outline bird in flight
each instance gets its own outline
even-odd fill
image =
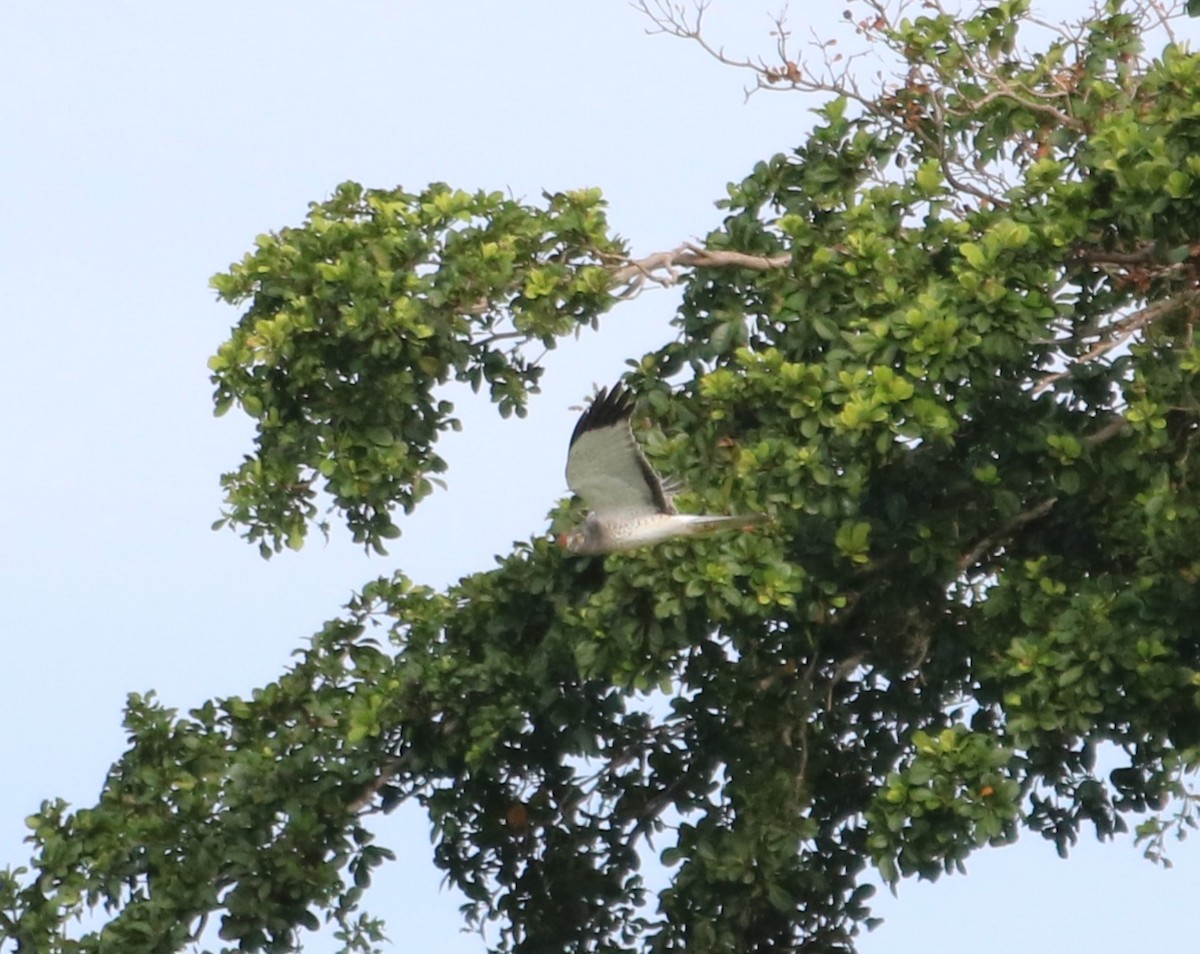
[[[632,549],[681,536],[689,536],[714,530],[744,528],[765,522],[763,515],[698,515],[677,513],[671,498],[676,485],[665,484],[637,446],[630,424],[634,401],[619,382],[611,391],[601,388],[579,419],[571,437],[565,474],[570,490],[581,498],[589,511],[581,527],[557,537],[562,549],[574,555],[596,555]]]

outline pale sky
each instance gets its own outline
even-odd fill
[[[265,562],[233,533],[209,530],[220,508],[219,476],[249,451],[250,426],[235,413],[213,419],[206,361],[238,316],[207,289],[208,277],[248,251],[256,234],[302,221],[308,201],[324,199],[343,180],[415,190],[434,180],[465,189],[502,189],[536,202],[542,190],[599,186],[610,203],[610,221],[640,255],[703,236],[721,220],[713,203],[758,160],[802,143],[814,102],[792,94],[742,97],[746,78],[680,41],[645,35],[646,21],[625,2],[405,2],[27,2],[7,3],[0,33],[0,263],[3,288],[2,446],[0,695],[10,716],[0,739],[0,866],[26,862],[23,820],[46,797],[93,805],[107,768],[126,747],[119,721],[126,694],[154,689],[165,703],[183,710],[267,683],[364,581],[396,568],[436,586],[488,567],[517,540],[545,532],[547,512],[565,491],[561,467],[577,401],[596,383],[612,383],[626,360],[662,344],[677,296],[652,292],[608,315],[599,331],[554,351],[528,419],[503,421],[465,388],[451,392],[466,428],[443,442],[451,490],[422,503],[388,558],[366,558],[342,534]],[[1027,833],[1015,847],[978,852],[967,874],[876,895],[876,912],[888,921],[860,944],[861,953],[1189,950],[1199,929],[1200,843],[1174,845],[1172,871],[1152,866],[1128,840],[1101,846],[1085,839],[1069,862],[1058,861],[1052,845]],[[399,854],[367,896],[368,910],[386,917],[397,950],[482,954],[480,938],[460,933],[459,903],[432,864],[427,821],[414,805],[380,822],[380,841]],[[769,52],[769,0],[713,0],[709,35],[732,52]],[[793,4],[792,27],[848,39],[839,4]],[[1039,7],[1047,18],[1079,17],[1085,4],[1061,1]],[[307,950],[332,951],[332,942],[317,938]]]

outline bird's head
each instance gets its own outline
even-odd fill
[[[564,552],[571,554],[578,554],[585,545],[585,535],[583,531],[578,529],[567,533],[561,533],[555,538],[558,545]]]
[[[560,548],[567,554],[579,556],[590,556],[601,555],[611,552],[615,548],[611,546],[602,524],[594,513],[589,513],[582,523],[565,533],[558,535],[556,540]]]

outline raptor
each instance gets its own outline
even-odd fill
[[[766,522],[762,515],[706,515],[678,513],[671,500],[676,485],[663,481],[644,456],[633,435],[630,420],[635,402],[619,382],[610,390],[601,388],[579,419],[571,437],[566,468],[567,486],[582,499],[589,512],[581,526],[558,537],[559,546],[573,555],[596,555],[637,548],[674,538],[723,529],[739,529]]]

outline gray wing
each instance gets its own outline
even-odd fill
[[[590,511],[597,514],[619,511],[626,515],[637,513],[674,513],[663,483],[642,453],[633,436],[629,421],[633,410],[633,400],[619,382],[611,391],[601,389],[579,419],[571,437],[566,469],[568,487],[582,499]]]

